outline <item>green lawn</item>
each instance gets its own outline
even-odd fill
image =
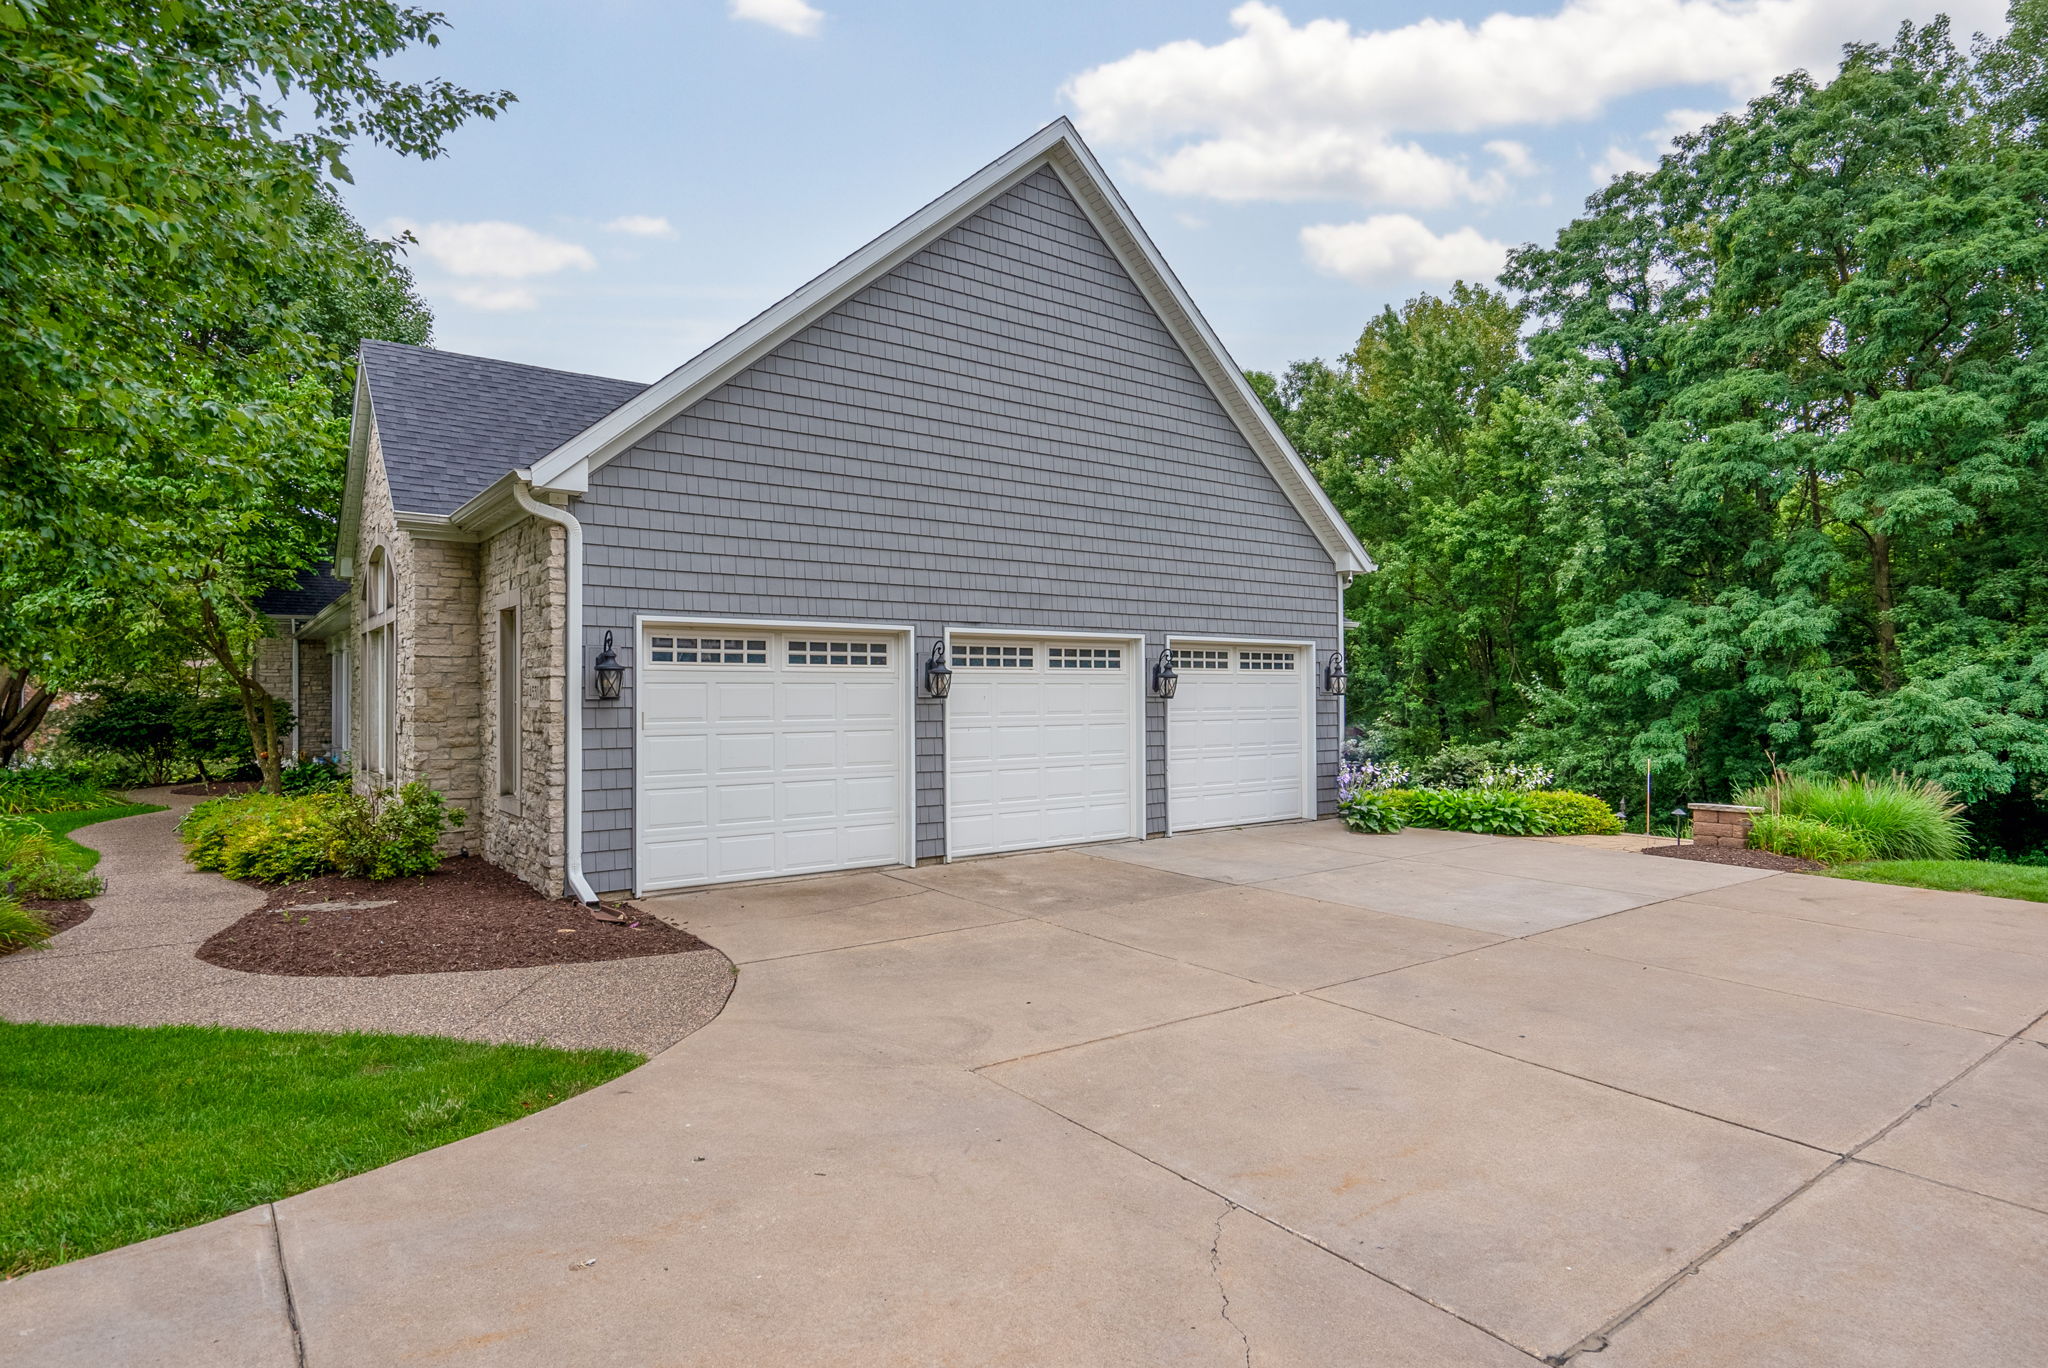
[[[58,839],[57,859],[78,869],[89,870],[96,865],[100,857],[99,851],[71,839],[69,833],[82,827],[106,821],[164,810],[162,805],[132,803],[90,810],[23,814],[27,819],[36,822]]]
[[[1975,892],[1998,897],[2048,902],[2048,868],[1984,861],[1899,860],[1840,865],[1827,872],[1836,877],[1941,890]]]
[[[524,1116],[617,1076],[643,1062],[638,1054],[482,1044],[425,1036],[330,1035],[179,1026],[143,1028],[0,1023],[0,1277],[45,1267],[190,1226],[334,1181]]]

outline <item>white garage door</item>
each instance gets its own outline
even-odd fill
[[[1143,671],[1135,641],[956,637],[951,641],[952,687],[947,706],[947,790],[950,854],[965,855],[1127,838],[1143,834],[1136,692]]]
[[[1307,729],[1307,691],[1311,657],[1305,649],[1252,644],[1175,643],[1172,655],[1179,680],[1175,697],[1168,705],[1168,767],[1169,819],[1175,831],[1311,817],[1307,794],[1312,748]]]
[[[910,697],[904,641],[893,634],[856,631],[779,631],[675,627],[644,631],[638,671],[639,736],[638,879],[644,890],[895,863],[904,859],[907,711]]]

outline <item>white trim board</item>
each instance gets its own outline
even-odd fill
[[[1273,420],[1070,122],[1061,117],[533,463],[534,486],[577,494],[587,493],[591,473],[940,236],[1042,166],[1058,175],[1342,573],[1372,570],[1373,562]]]

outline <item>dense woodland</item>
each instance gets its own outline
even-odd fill
[[[1252,380],[1380,565],[1350,590],[1351,713],[1368,749],[1413,765],[1467,753],[1554,766],[1563,781],[1615,798],[1639,791],[1646,762],[1672,796],[1721,801],[1777,764],[1835,772],[1896,770],[1939,781],[1971,803],[1980,834],[2015,852],[2048,842],[2041,806],[2048,764],[2048,356],[2048,14],[2048,3],[2025,0],[2006,39],[1965,49],[1943,23],[1903,28],[1891,46],[1852,47],[1831,79],[1793,73],[1743,110],[1679,139],[1655,171],[1619,177],[1549,244],[1519,249],[1496,284],[1466,285],[1383,312],[1336,362],[1307,361]]]

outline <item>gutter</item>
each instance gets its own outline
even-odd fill
[[[583,872],[583,778],[582,689],[578,665],[583,635],[584,611],[584,544],[581,523],[567,511],[538,501],[520,474],[516,474],[509,489],[515,502],[528,514],[563,527],[566,535],[567,589],[565,680],[566,733],[565,858],[567,880],[574,895],[588,906],[598,901]]]

